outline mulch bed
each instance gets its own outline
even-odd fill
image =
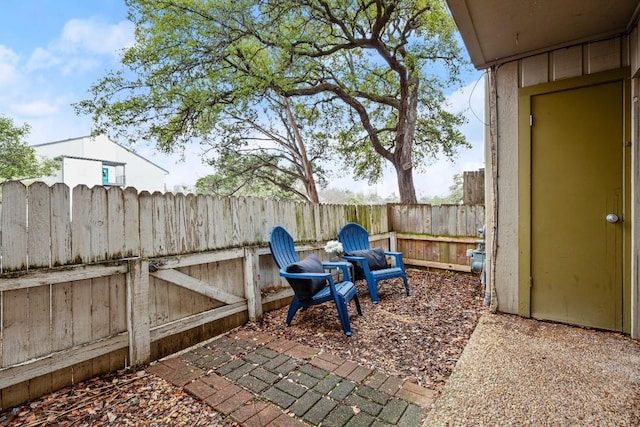
[[[264,314],[263,322],[246,324],[233,332],[244,329],[264,332],[295,341],[381,371],[407,379],[439,392],[449,377],[480,317],[487,309],[482,305],[483,291],[477,276],[469,274],[409,269],[408,274],[412,295],[406,296],[401,280],[395,279],[382,282],[379,286],[380,304],[372,305],[365,281],[356,282],[364,316],[357,316],[354,304],[348,304],[353,336],[348,338],[342,333],[334,305],[328,303],[298,312],[288,328],[284,323],[287,307]],[[0,426],[125,426],[132,425],[175,426],[227,426],[235,424],[188,395],[182,390],[143,370],[136,372],[125,371],[86,381],[53,393],[35,401],[0,413]]]
[[[357,316],[354,303],[349,303],[352,337],[346,337],[342,332],[334,304],[322,304],[297,313],[289,327],[284,324],[288,307],[266,313],[262,322],[243,326],[243,328],[265,332],[299,342],[386,373],[409,379],[428,388],[439,391],[446,382],[476,325],[481,314],[487,310],[482,304],[484,295],[478,276],[470,274],[409,269],[407,273],[412,296],[406,296],[401,278],[380,282],[378,290],[380,304],[372,304],[365,280],[355,282],[364,316]]]

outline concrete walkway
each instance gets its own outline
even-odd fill
[[[480,320],[445,387],[433,406],[425,425],[430,426],[640,426],[640,343],[624,335],[505,315],[485,315]]]
[[[421,426],[435,398],[435,393],[414,383],[381,373],[331,355],[324,354],[308,346],[261,333],[251,332],[232,332],[151,365],[148,371],[167,380],[243,426],[306,426],[310,425],[335,426]]]

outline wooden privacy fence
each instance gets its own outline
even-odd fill
[[[469,260],[466,255],[467,250],[476,247],[479,239],[479,230],[483,227],[485,211],[483,205],[444,205],[440,206],[422,205],[407,205],[393,204],[388,206],[390,229],[395,233],[397,250],[403,253],[405,263],[411,265],[466,272],[470,272]]]
[[[369,230],[373,244],[409,252],[404,256],[420,265],[424,260],[415,257],[436,253],[425,249],[413,256],[411,246],[430,244],[434,229],[442,232],[440,214],[434,214],[435,207],[390,205],[361,206],[349,205],[319,205],[269,200],[139,192],[132,188],[77,187],[72,190],[60,183],[50,187],[39,182],[27,187],[16,181],[3,184],[3,201],[0,216],[0,409],[11,407],[86,378],[128,366],[144,364],[262,316],[263,311],[286,305],[293,292],[279,276],[266,244],[272,225],[281,224],[294,235],[301,256],[314,252],[325,258],[322,248],[327,240],[335,239],[340,226],[354,220]],[[399,229],[414,232],[393,232],[396,222]]]

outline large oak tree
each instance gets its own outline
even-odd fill
[[[295,140],[297,149],[314,143],[314,133],[331,136],[316,146],[333,149],[346,174],[376,182],[381,178],[385,160],[395,168],[401,202],[416,203],[413,171],[425,167],[429,157],[442,153],[450,157],[466,141],[457,129],[463,118],[446,110],[443,90],[457,83],[462,60],[453,23],[442,0],[127,0],[131,20],[136,24],[136,44],[124,52],[122,69],[109,74],[92,87],[93,98],[76,105],[79,112],[92,114],[97,130],[126,135],[132,140],[147,139],[156,143],[161,150],[172,151],[193,140],[214,144],[216,126],[225,125],[230,112],[257,111],[267,96],[294,101],[296,105],[291,123],[303,122],[313,130]],[[284,156],[279,165],[302,171],[301,178],[313,181],[314,164],[287,165]]]

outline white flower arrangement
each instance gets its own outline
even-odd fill
[[[333,240],[327,242],[324,248],[324,250],[328,253],[333,254],[342,253],[344,250],[342,245],[339,241]]]

